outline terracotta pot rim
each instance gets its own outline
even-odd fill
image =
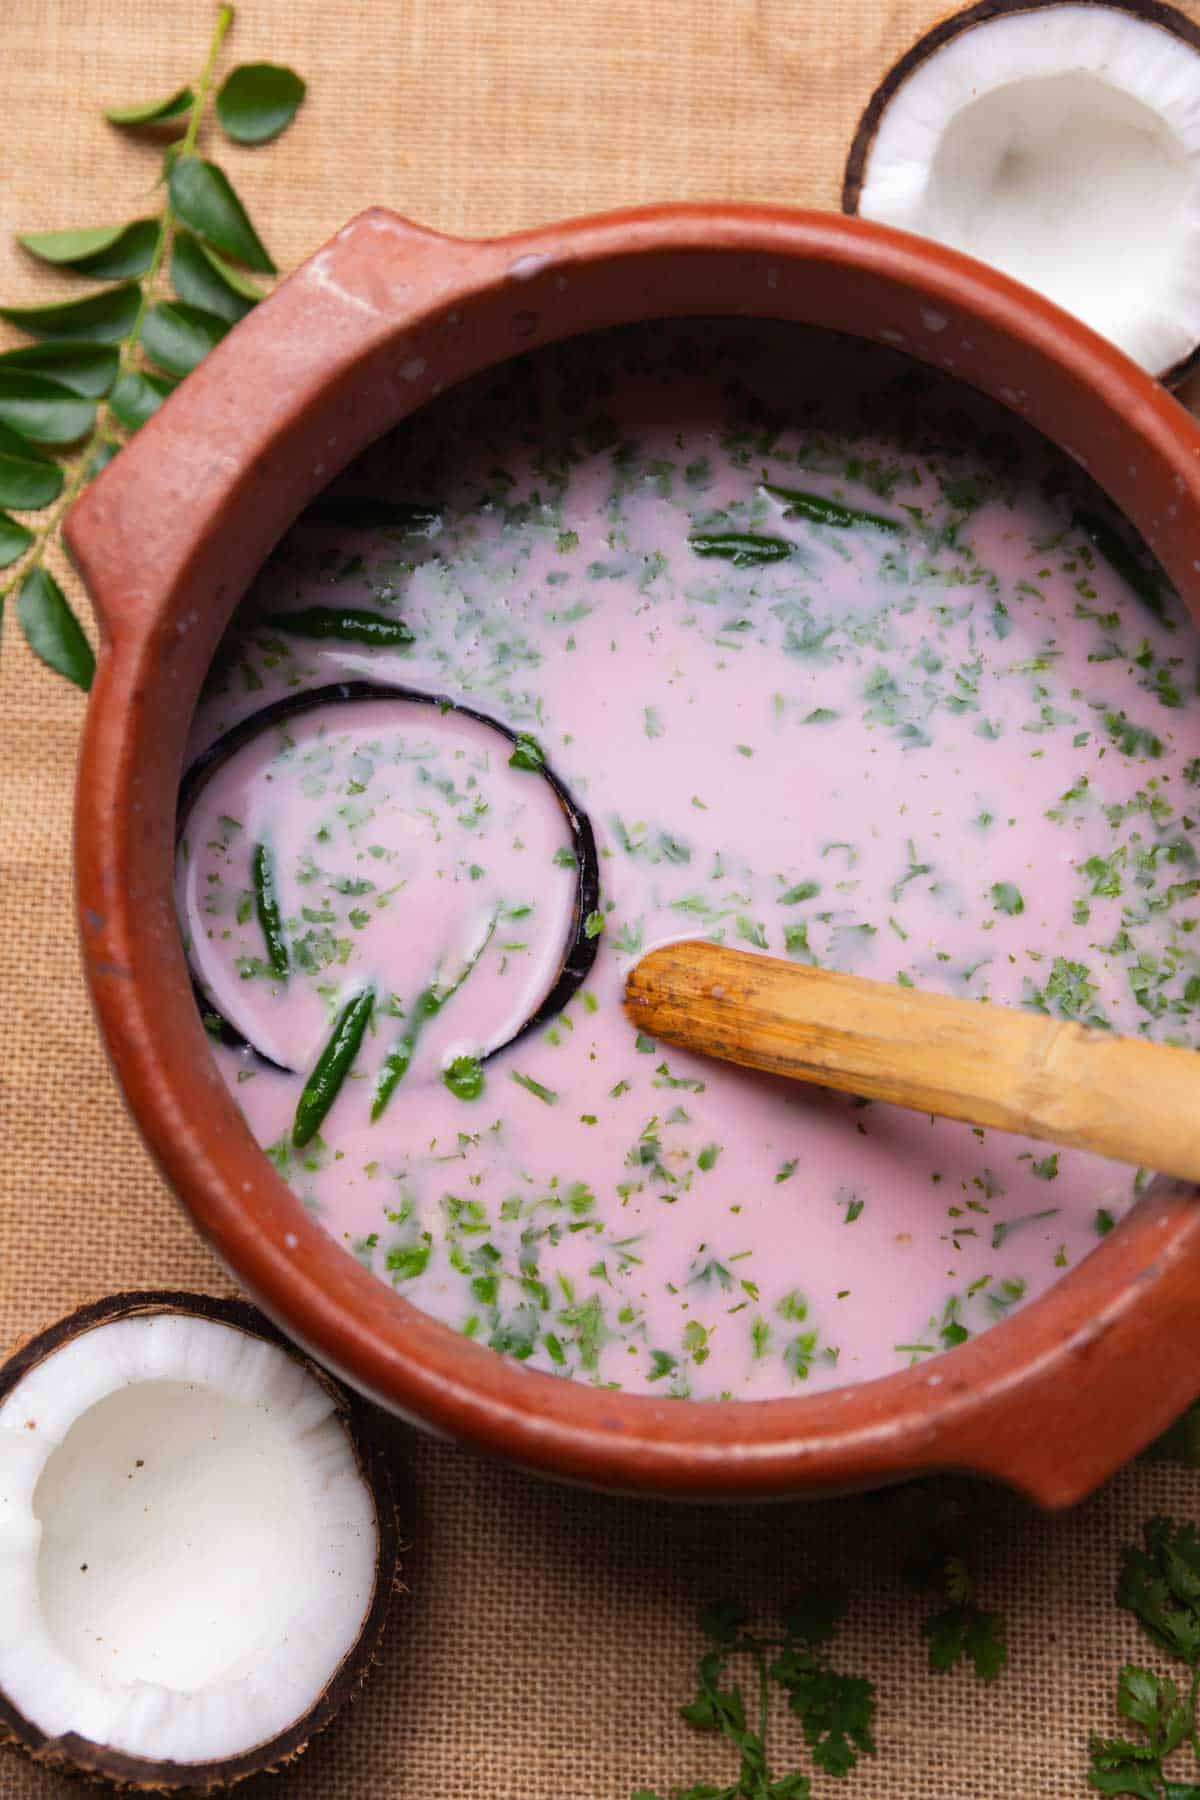
[[[646,317],[708,313],[790,318],[857,331],[963,375],[1039,424],[1057,407],[1056,441],[1078,454],[1081,447],[1187,593],[1200,570],[1200,429],[1153,380],[1082,325],[1008,279],[942,247],[854,219],[765,207],[679,205],[622,212],[473,244],[427,232],[378,209],[356,218],[232,332],[75,506],[67,537],[94,601],[104,640],[80,761],[76,844],[80,921],[88,977],[105,1041],[137,1123],[198,1227],[260,1305],[310,1352],[384,1406],[434,1429],[565,1479],[687,1498],[772,1497],[864,1487],[940,1466],[992,1473],[1051,1505],[1076,1500],[1168,1423],[1200,1387],[1200,1215],[1190,1191],[1158,1185],[1092,1255],[1018,1315],[928,1365],[808,1398],[710,1403],[621,1394],[527,1370],[428,1318],[331,1244],[258,1150],[214,1070],[191,999],[169,892],[174,793],[186,724],[214,641],[246,583],[292,518],[365,443],[452,381],[554,338]],[[1155,1394],[1139,1391],[1138,1359],[1161,1352]]]

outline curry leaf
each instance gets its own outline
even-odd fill
[[[267,63],[239,65],[226,79],[217,96],[216,109],[221,126],[233,140],[246,144],[263,144],[277,137],[293,119],[306,93],[306,83],[289,68]]]
[[[122,446],[119,442],[104,437],[96,446],[87,465],[86,480],[90,481],[104,469],[118,453]]]
[[[17,606],[20,623],[26,639],[36,654],[52,668],[86,691],[91,685],[95,667],[93,652],[59,585],[46,570],[38,566],[27,572],[19,590]]]
[[[0,510],[0,568],[6,568],[19,559],[32,542],[34,534],[26,527]]]
[[[130,370],[123,374],[109,397],[109,405],[114,415],[128,431],[135,432],[158,408],[177,383],[167,377],[149,372]]]
[[[22,436],[44,443],[60,445],[74,443],[91,428],[95,417],[95,406],[91,401],[81,398],[57,382],[27,369],[0,368],[0,420]]]
[[[241,319],[262,296],[242,273],[205,245],[193,234],[181,231],[176,238],[171,265],[172,284],[180,300],[199,307],[232,323]]]
[[[59,508],[31,527],[11,514],[40,511],[74,494],[118,455],[125,437],[141,428],[177,384],[263,295],[246,270],[274,274],[274,266],[227,177],[193,150],[213,92],[212,77],[235,9],[219,5],[200,80],[142,104],[107,109],[106,118],[122,128],[172,126],[163,157],[157,213],[128,222],[22,234],[18,240],[31,255],[61,271],[110,284],[84,299],[0,308],[0,316],[36,342],[0,354],[0,568],[14,569],[0,595],[14,594],[23,634],[42,661],[86,689],[96,666],[87,637],[44,559],[58,537]],[[288,125],[305,95],[305,84],[288,69],[264,65],[239,69],[223,89],[221,110],[228,133],[244,142],[267,142]],[[156,284],[169,232],[176,237],[172,273],[178,301],[162,298]],[[68,487],[66,470],[35,446],[66,447],[83,438]]]
[[[181,376],[188,374],[229,330],[227,321],[203,309],[181,302],[160,304],[152,308],[143,322],[141,340],[148,356],[171,374]]]
[[[29,370],[50,378],[77,395],[90,398],[99,398],[107,393],[117,375],[119,356],[115,348],[105,345],[66,341],[59,343],[34,344],[0,354],[0,371],[7,369]]]
[[[194,103],[195,96],[190,86],[186,86],[163,98],[129,107],[117,107],[106,109],[105,116],[110,122],[121,126],[132,127],[152,125],[169,121],[179,117],[188,111]]]
[[[33,255],[56,266],[72,268],[78,273],[102,280],[123,280],[144,274],[151,266],[161,227],[160,220],[144,218],[122,225],[18,235],[18,241]]]
[[[31,307],[0,307],[0,316],[32,337],[44,340],[71,340],[91,343],[116,344],[129,335],[138,316],[140,292],[137,282],[127,282],[78,301]]]
[[[181,219],[216,249],[255,270],[269,274],[275,273],[275,266],[254,229],[242,204],[225,174],[215,165],[193,154],[177,157],[170,168],[169,185],[172,205]]]
[[[5,425],[0,422],[0,505],[23,510],[38,510],[56,499],[62,488],[64,479],[62,470]]]

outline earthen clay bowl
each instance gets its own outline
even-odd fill
[[[944,1358],[901,1374],[809,1398],[718,1405],[623,1395],[533,1373],[424,1316],[339,1249],[307,1215],[254,1143],[210,1056],[182,954],[172,898],[173,819],[186,730],[209,659],[239,597],[295,515],[368,443],[446,386],[529,347],[595,328],[668,315],[758,315],[825,326],[898,346],[983,388],[1079,457],[1146,537],[1195,611],[1200,609],[1200,430],[1174,399],[1122,355],[1044,300],[952,251],[856,220],[763,208],[675,206],[620,213],[484,243],[447,240],[376,209],[357,218],[232,332],[75,505],[67,536],[96,608],[104,643],[84,734],[77,800],[78,902],[87,971],[102,1031],[127,1100],[162,1170],[211,1246],[266,1311],[310,1352],[385,1407],[447,1435],[552,1475],[620,1490],[693,1498],[765,1497],[851,1490],[942,1467],[989,1473],[1054,1506],[1076,1501],[1161,1430],[1200,1391],[1200,1210],[1196,1192],[1158,1187],[1046,1296]]]

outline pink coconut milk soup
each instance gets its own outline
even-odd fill
[[[645,948],[688,935],[1186,1045],[1200,1045],[1195,828],[1200,790],[1196,639],[1182,607],[1129,529],[1082,475],[1016,419],[901,357],[828,335],[754,323],[642,327],[542,352],[450,394],[377,447],[279,549],[234,621],[194,725],[196,757],[241,724],[242,740],[209,768],[184,813],[177,870],[181,924],[221,1068],[257,1139],[332,1240],[421,1308],[496,1349],[570,1378],[669,1396],[767,1398],[878,1376],[949,1350],[1045,1290],[1122,1217],[1151,1172],[772,1080],[687,1056],[637,1035],[620,1007],[625,973]],[[511,1041],[539,1009],[574,938],[595,958],[567,1005]],[[600,889],[581,913],[579,845],[547,768],[591,820]],[[338,683],[373,684],[288,708]]]

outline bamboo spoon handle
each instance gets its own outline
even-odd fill
[[[1200,1055],[1049,1018],[1038,1013],[947,997],[752,954],[696,939],[653,949],[629,972],[625,1008],[635,1027],[653,1037],[730,1062],[931,1113],[1084,1149],[1193,1181],[1200,1181]]]

